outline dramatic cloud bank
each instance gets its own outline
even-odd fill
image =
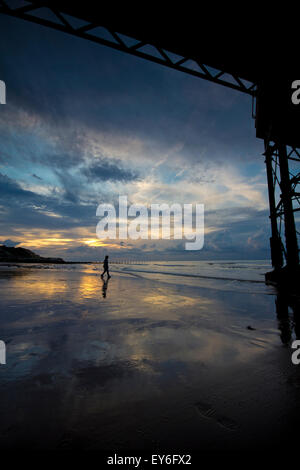
[[[0,69],[7,86],[7,104],[0,107],[0,209],[1,217],[0,226],[2,243],[25,246],[45,255],[82,260],[100,259],[107,251],[116,257],[180,259],[269,258],[269,219],[262,142],[256,141],[250,98],[239,93],[93,44],[11,18],[0,17],[0,33],[5,40],[0,43]],[[96,234],[96,208],[101,201],[116,204],[119,194],[128,195],[129,203],[201,203],[205,204],[205,246],[200,252],[186,253],[183,240],[98,240]]]

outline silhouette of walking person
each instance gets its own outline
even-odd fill
[[[106,255],[104,260],[103,265],[104,270],[102,274],[101,275],[102,280],[105,273],[107,273],[107,278],[110,279],[110,277],[111,277],[109,273],[108,260],[109,256],[107,255]]]

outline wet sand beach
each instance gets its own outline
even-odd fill
[[[112,267],[112,277],[106,284],[101,280],[98,266],[53,268],[25,267],[13,268],[2,266],[0,273],[1,296],[0,339],[6,342],[7,364],[0,366],[0,449],[24,448],[28,449],[121,451],[135,449],[156,451],[269,449],[291,444],[300,406],[300,369],[292,363],[290,341],[294,334],[292,324],[278,320],[275,307],[276,291],[262,284],[227,280],[199,282],[192,277],[186,281],[179,276],[151,274],[150,268],[141,276],[136,268],[128,271]]]

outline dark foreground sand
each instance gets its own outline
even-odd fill
[[[276,318],[275,295],[189,286],[167,283],[116,273],[105,287],[98,275],[93,271],[85,272],[25,268],[12,270],[3,268],[0,272],[1,299],[0,338],[7,344],[7,365],[0,365],[0,448],[100,450],[120,451],[134,449],[155,451],[267,449],[293,445],[300,404],[300,366],[292,365],[288,339],[290,325]]]

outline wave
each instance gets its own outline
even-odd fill
[[[252,283],[265,284],[265,282],[261,280],[245,279],[234,277],[214,276],[208,275],[204,275],[185,273],[177,273],[166,271],[161,271],[141,270],[137,270],[130,268],[125,267],[120,271],[122,272],[127,271],[125,272],[131,273],[131,272],[135,273],[139,273],[140,275],[144,273],[147,274],[154,274],[167,275],[181,277],[195,278],[204,279],[220,280],[227,281],[236,281],[241,282]]]
[[[153,263],[154,266],[163,266],[170,267],[168,266],[177,267],[190,266],[190,264],[173,264],[165,263],[161,264],[157,263]]]

